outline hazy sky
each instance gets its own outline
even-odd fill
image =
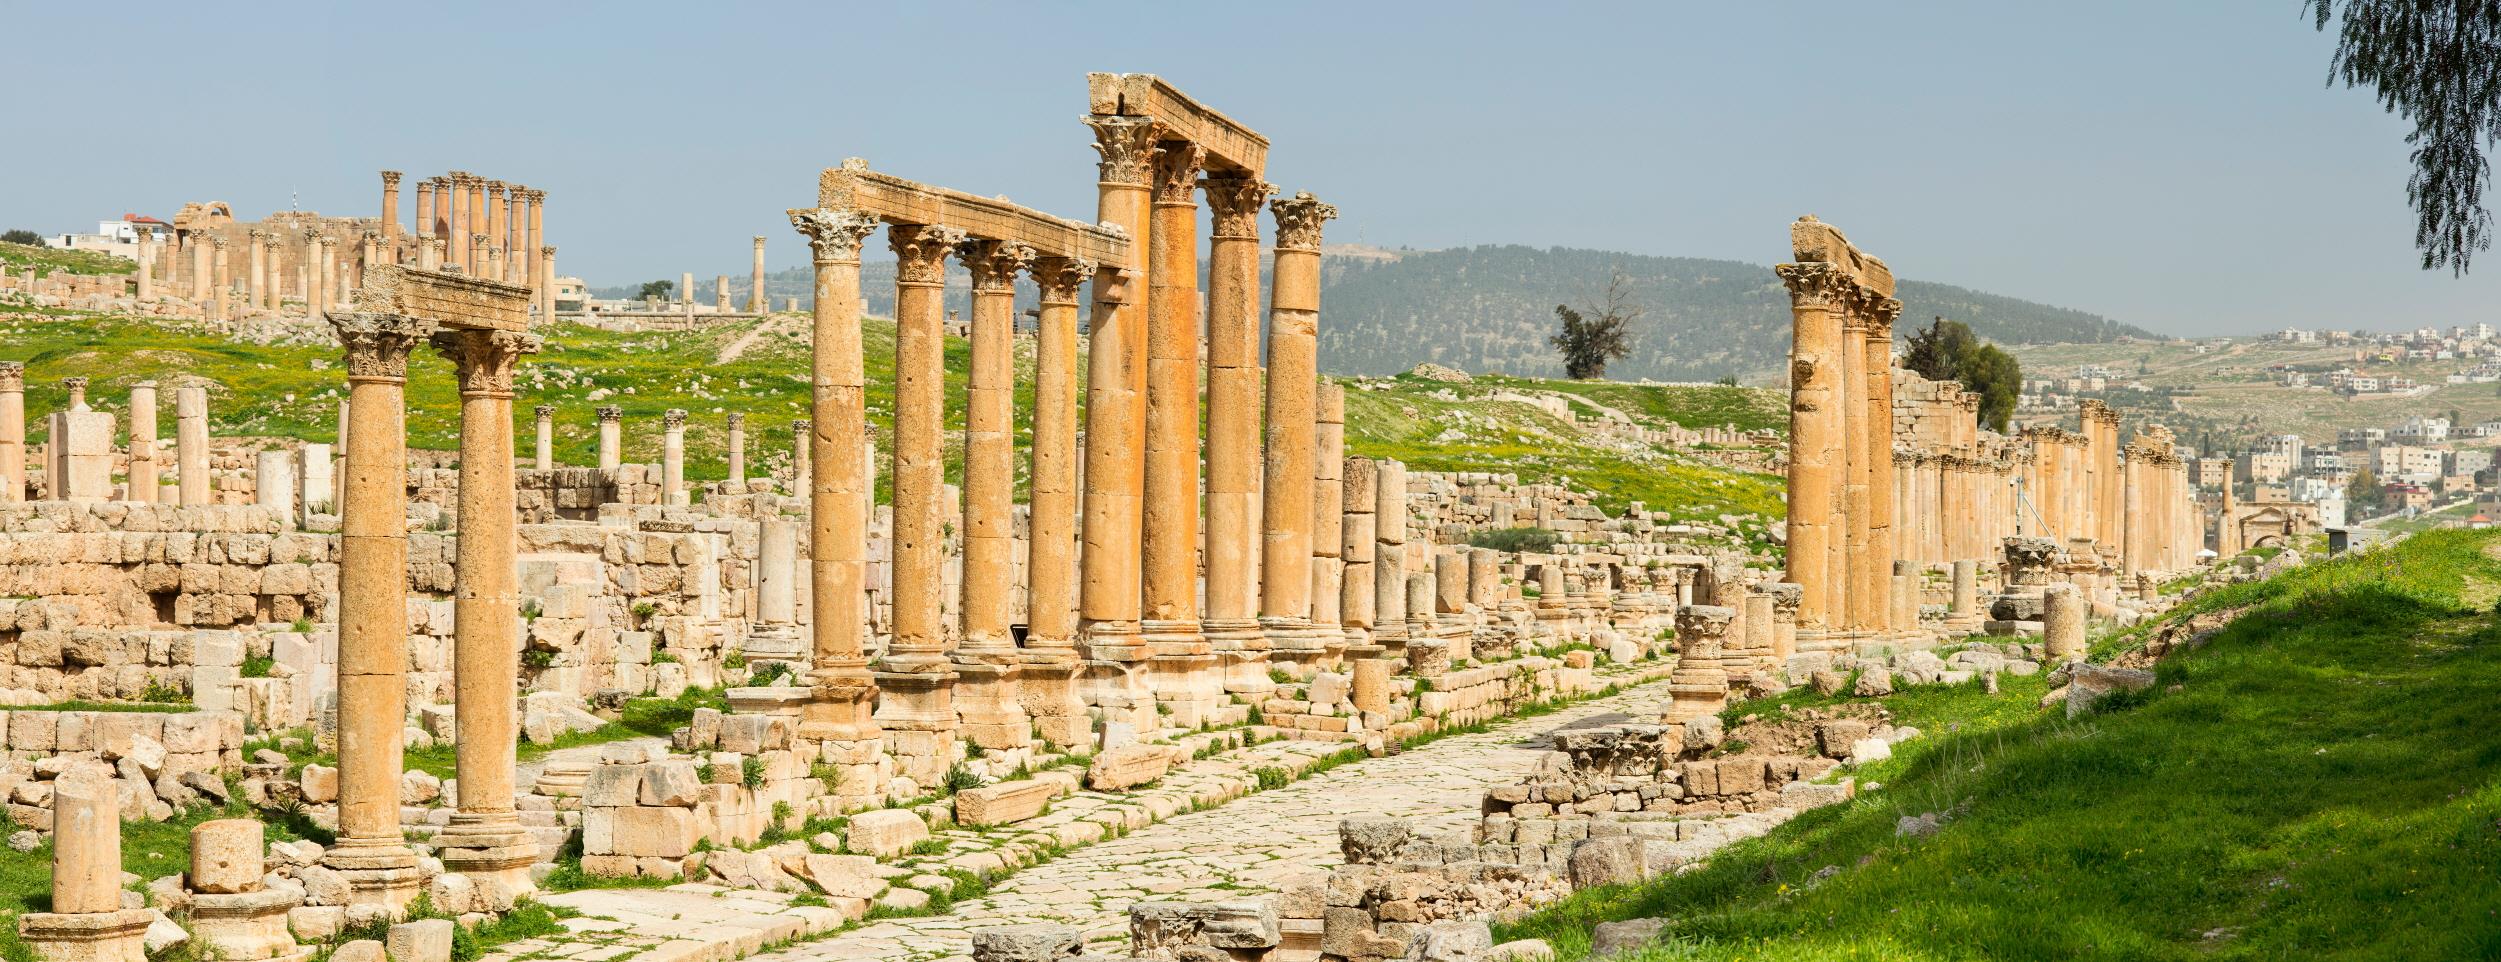
[[[545,189],[560,269],[600,284],[746,271],[752,234],[767,234],[775,270],[805,260],[782,211],[812,203],[814,171],[856,154],[893,173],[1090,219],[1095,204],[1085,71],[1155,72],[1272,138],[1270,180],[1339,205],[1330,240],[1427,247],[1514,242],[1772,262],[1786,257],[1786,222],[1806,212],[1835,223],[1902,274],[2089,310],[2169,333],[2237,333],[2294,325],[2394,327],[2501,320],[2501,251],[2465,280],[2417,269],[2402,126],[2367,93],[2324,85],[2332,39],[2311,29],[2296,0],[2093,3],[1291,3],[792,3],[71,4],[0,0],[17,106],[0,160],[0,225],[63,233],[133,210],[168,218],[184,200],[228,200],[248,219],[291,203],[330,214],[371,214],[384,167],[421,179],[454,167]]]

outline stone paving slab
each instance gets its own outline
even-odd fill
[[[1200,762],[1209,772],[1192,778],[1179,771],[1145,795],[1102,799],[1157,813],[1161,820],[1118,838],[1091,843],[995,882],[985,897],[958,902],[950,914],[874,921],[830,937],[798,942],[757,957],[774,962],[930,962],[968,959],[972,932],[1007,925],[1045,923],[1084,930],[1088,942],[1125,943],[1128,907],[1139,900],[1224,900],[1277,890],[1297,878],[1320,875],[1340,862],[1337,823],[1348,816],[1395,816],[1413,819],[1422,833],[1451,831],[1474,824],[1482,786],[1530,773],[1542,752],[1543,736],[1557,730],[1655,718],[1666,698],[1664,681],[1652,682],[1539,717],[1501,721],[1485,732],[1451,736],[1414,750],[1342,766],[1266,792],[1233,793],[1222,806],[1189,812],[1190,801],[1211,779],[1256,780],[1245,773],[1288,752],[1305,763],[1344,744],[1275,741]],[[566,923],[573,934],[510,944],[483,962],[536,958],[584,959],[590,962],[721,962],[753,953],[766,945],[830,933],[846,924],[838,910],[789,905],[789,895],[684,885],[661,890],[596,890],[544,896],[544,901],[584,912]]]

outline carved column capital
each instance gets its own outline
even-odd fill
[[[941,225],[896,225],[889,230],[889,245],[898,258],[897,277],[899,284],[927,286],[943,285],[945,257],[967,238],[965,230]]]
[[[793,227],[808,240],[817,263],[858,263],[863,241],[881,226],[877,218],[864,212],[847,209],[812,208],[808,209],[792,209],[787,212]]]
[[[1891,297],[1870,297],[1866,312],[1866,335],[1870,341],[1891,340],[1893,327],[1902,310],[1902,301]]]
[[[1156,125],[1148,119],[1095,114],[1085,121],[1094,130],[1096,137],[1094,148],[1098,154],[1098,178],[1101,183],[1146,186],[1150,184],[1150,169],[1157,151],[1155,140]]]
[[[325,241],[323,234],[318,228],[307,227],[302,229],[301,233],[307,247],[316,247],[322,245]]]
[[[595,417],[601,424],[622,422],[622,408],[615,405],[604,405],[595,409]]]
[[[739,431],[744,429],[745,415],[740,412],[731,412],[725,416],[727,430]]]
[[[663,412],[663,425],[665,430],[672,431],[682,430],[688,415],[685,410],[672,408]]]
[[[544,258],[550,258],[554,257],[557,251],[557,247],[550,245],[540,246],[540,255]]]
[[[1098,265],[1090,259],[1056,256],[1045,256],[1036,258],[1031,272],[1040,290],[1040,303],[1073,305],[1077,303],[1079,288],[1095,274]]]
[[[555,406],[548,404],[541,404],[534,407],[534,416],[541,421],[552,420],[556,410]]]
[[[438,331],[432,335],[431,342],[436,351],[454,364],[463,397],[511,398],[513,392],[513,373],[521,355],[538,352],[542,339],[537,335],[500,330],[460,329]]]
[[[394,170],[382,170],[381,175],[383,183],[386,188],[396,188],[400,183],[403,176],[402,172]]]
[[[407,356],[416,343],[434,333],[436,326],[430,319],[379,312],[327,312],[326,316],[345,350],[350,382],[370,381],[405,382]]]
[[[59,383],[67,391],[74,393],[84,391],[90,382],[90,378],[83,376],[68,376],[60,379]]]
[[[22,362],[9,361],[11,362],[0,362],[0,392],[22,392],[24,385],[24,376],[25,368]]]
[[[1205,192],[1212,215],[1212,234],[1217,237],[1257,239],[1258,235],[1257,215],[1269,196],[1277,192],[1276,186],[1254,178],[1242,176],[1211,176],[1201,179],[1200,186]]]
[[[490,197],[500,197],[505,195],[508,186],[505,182],[498,180],[486,180],[483,184]]]
[[[1197,144],[1183,141],[1171,141],[1160,144],[1152,162],[1152,188],[1154,192],[1154,204],[1158,206],[1195,206],[1197,202],[1194,194],[1199,174],[1204,165],[1205,149]]]
[[[973,290],[978,293],[1012,293],[1017,274],[1031,267],[1037,254],[1033,247],[1017,242],[974,238],[959,245],[956,254],[971,273]]]
[[[1269,205],[1278,226],[1277,248],[1316,251],[1320,248],[1324,222],[1338,217],[1338,210],[1332,205],[1320,202],[1308,191],[1299,191],[1290,198]]]
[[[1815,262],[1776,265],[1774,270],[1788,289],[1793,300],[1793,306],[1813,308],[1831,308],[1839,305],[1850,287],[1845,276],[1832,264]]]

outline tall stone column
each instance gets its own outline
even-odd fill
[[[557,249],[552,246],[541,246],[536,249],[539,255],[536,288],[539,318],[553,321],[555,314],[555,276],[554,259]]]
[[[1316,539],[1313,527],[1320,465],[1333,474],[1339,466],[1316,452],[1318,425],[1316,352],[1320,248],[1324,223],[1336,216],[1336,209],[1304,192],[1271,205],[1277,228],[1270,302],[1262,546],[1261,621],[1275,647],[1301,649],[1320,646],[1323,640],[1311,630],[1312,580],[1308,575]]]
[[[1863,345],[1866,394],[1865,398],[1867,431],[1865,457],[1868,466],[1866,542],[1870,553],[1863,563],[1889,580],[1896,560],[1902,556],[1894,523],[1896,500],[1893,432],[1892,329],[1902,307],[1898,299],[1878,298],[1867,310]],[[1901,623],[1895,605],[1878,608],[1870,628],[1886,631],[1914,631],[1918,625]],[[1893,597],[1890,590],[1879,597]]]
[[[1034,409],[1031,416],[1031,455],[1027,562],[1028,630],[1018,689],[1020,702],[1046,742],[1061,749],[1085,744],[1090,728],[1083,701],[1077,694],[1079,603],[1077,535],[1077,300],[1082,285],[1096,273],[1096,263],[1068,257],[1040,257],[1031,269],[1041,292],[1035,351]]]
[[[1406,536],[1407,518],[1405,470],[1403,463],[1385,459],[1376,461],[1372,492],[1376,499],[1372,521],[1376,543],[1373,560],[1374,589],[1372,638],[1389,649],[1393,658],[1400,654],[1406,634]]]
[[[469,197],[470,213],[464,240],[472,245],[466,265],[471,274],[481,276],[484,265],[484,240],[481,235],[485,234],[491,221],[491,209],[487,189],[488,181],[484,178],[472,176],[470,180]]]
[[[970,240],[957,253],[971,274],[970,354],[964,436],[962,592],[960,602],[962,640],[954,655],[955,684],[954,701],[965,738],[988,749],[1016,748],[1028,744],[1030,726],[1016,690],[1018,654],[1009,620],[1014,577],[1014,302],[1016,277],[1032,265],[1036,253],[1028,245],[992,240]]]
[[[434,331],[432,322],[421,318],[377,313],[339,313],[329,317],[345,349],[354,422],[346,450],[347,498],[342,507],[338,573],[340,605],[337,672],[339,781],[338,839],[323,858],[326,865],[349,878],[351,904],[379,905],[394,913],[417,895],[421,875],[415,854],[403,841],[399,807],[405,703],[407,563],[404,386],[409,350]],[[512,741],[489,737],[482,742],[508,754]],[[498,703],[510,703],[510,686],[494,694]],[[510,619],[516,610],[507,603],[501,614]]]
[[[185,506],[212,504],[213,497],[208,448],[209,439],[206,389],[198,386],[186,386],[176,389],[178,487],[180,503]]]
[[[454,365],[462,400],[454,603],[455,713],[458,808],[435,842],[446,871],[496,878],[516,894],[534,889],[527,869],[536,859],[537,845],[521,824],[515,806],[517,732],[514,694],[519,687],[520,631],[516,557],[512,408],[514,368],[522,355],[540,350],[538,335],[492,330],[445,330],[432,335],[433,346]],[[368,431],[351,428],[351,445],[362,441]]]
[[[1217,670],[1227,689],[1262,692],[1270,686],[1263,667],[1252,664],[1273,641],[1262,633],[1260,573],[1292,571],[1296,585],[1308,584],[1308,550],[1297,554],[1290,565],[1271,569],[1261,562],[1261,537],[1253,518],[1271,518],[1260,506],[1260,375],[1258,335],[1259,211],[1274,187],[1247,176],[1210,176],[1202,182],[1212,217],[1206,307],[1207,351],[1204,554],[1206,607],[1201,627],[1217,659]],[[1302,424],[1310,424],[1307,393]],[[1308,471],[1296,470],[1297,481],[1307,481]],[[1298,508],[1309,503],[1307,496],[1294,502]]]
[[[537,255],[531,264],[532,272],[530,276],[542,278],[541,296],[543,303],[550,297],[553,277],[552,262],[555,248],[544,244],[542,235],[543,221],[543,211],[546,191],[534,188],[530,190],[529,219],[524,249]]]
[[[1346,458],[1342,470],[1342,511],[1340,619],[1347,648],[1346,657],[1353,658],[1355,646],[1371,645],[1372,631],[1377,621],[1377,575],[1374,567],[1379,557],[1376,510],[1379,469],[1376,462],[1367,458]]]
[[[307,317],[322,317],[327,311],[327,280],[322,269],[325,261],[325,237],[316,229],[308,228],[303,231],[304,246]]]
[[[1320,382],[1316,409],[1314,467],[1309,536],[1313,554],[1308,619],[1315,638],[1309,656],[1323,662],[1332,660],[1326,653],[1344,646],[1342,592],[1344,573],[1344,386],[1332,381]]]
[[[128,491],[127,499],[139,502],[156,502],[159,494],[159,469],[156,461],[158,413],[157,383],[153,381],[141,381],[132,386],[130,400]]]
[[[152,231],[140,230],[137,239],[138,246],[136,262],[136,301],[146,303],[154,297],[154,263],[157,245]]]
[[[213,307],[212,317],[219,321],[233,320],[232,286],[228,254],[228,244],[223,236],[212,237]]]
[[[594,410],[598,427],[598,466],[600,470],[613,471],[621,465],[621,428],[622,408],[615,405],[603,405]]]
[[[553,405],[541,404],[534,408],[536,432],[535,439],[535,468],[543,472],[554,468],[553,446],[553,422],[555,409]]]
[[[1836,432],[1843,376],[1839,339],[1838,303],[1844,280],[1829,263],[1783,264],[1776,269],[1790,292],[1793,315],[1793,346],[1790,359],[1791,447],[1787,473],[1788,499],[1786,580],[1803,588],[1800,615],[1803,632],[1819,633],[1839,626],[1836,585],[1843,573],[1830,568],[1836,533],[1831,509],[1837,484],[1835,458],[1841,441]]]
[[[1836,561],[1844,630],[1857,636],[1879,628],[1889,567],[1876,562],[1872,554],[1869,487],[1873,473],[1868,458],[1872,429],[1867,366],[1865,362],[1866,320],[1860,291],[1852,289],[1841,313],[1841,336],[1835,351],[1841,355],[1842,389],[1839,398],[1842,452],[1835,460],[1841,467],[1841,505],[1842,531]]]
[[[1143,635],[1154,655],[1149,667],[1157,701],[1169,708],[1171,724],[1194,728],[1221,693],[1210,676],[1215,661],[1201,629],[1199,599],[1200,494],[1200,334],[1196,186],[1204,150],[1186,142],[1164,142],[1154,162],[1153,225],[1148,250],[1149,290],[1146,361],[1145,517],[1142,532]]]
[[[187,239],[191,254],[190,300],[204,309],[210,298],[213,283],[212,244],[209,235],[195,231]]]
[[[678,288],[679,295],[677,299],[681,304],[690,305],[696,301],[693,287],[694,277],[693,272],[682,272]]]
[[[864,411],[865,382],[860,310],[860,254],[863,241],[880,226],[874,218],[851,210],[790,210],[792,225],[807,239],[813,255],[813,386],[811,419],[794,423],[796,489],[810,497],[812,681],[814,693],[801,730],[804,736],[844,745],[853,753],[847,768],[864,787],[854,794],[873,796],[882,790],[875,775],[883,747],[869,709],[876,693],[866,660],[867,604],[867,539],[874,483],[863,455],[873,456]]]
[[[746,479],[744,414],[740,412],[729,412],[726,416],[727,448],[727,476],[729,490],[733,493],[744,493]]]
[[[892,481],[893,639],[876,677],[881,695],[876,715],[903,774],[921,784],[933,784],[952,759],[957,718],[950,699],[954,674],[950,669],[942,604],[944,553],[942,452],[944,428],[944,261],[966,235],[961,229],[935,225],[895,225],[888,234],[897,259],[895,398]]]
[[[687,412],[672,408],[663,413],[664,432],[662,454],[662,503],[671,506],[683,506],[691,500],[684,483],[684,452],[683,448],[684,428]]]
[[[464,172],[454,171],[450,176],[450,209],[448,229],[448,265],[466,270],[472,262],[469,249],[472,234],[470,196],[472,178]]]
[[[399,186],[403,175],[401,171],[383,170],[381,174],[383,188],[381,213],[383,242],[395,261],[400,232],[400,224],[398,220]]]
[[[1141,728],[1154,725],[1153,698],[1143,678],[1141,541],[1144,473],[1141,453],[1146,311],[1132,300],[1147,286],[1147,244],[1150,239],[1154,124],[1141,118],[1094,116],[1087,121],[1095,130],[1098,154],[1098,221],[1121,227],[1131,239],[1131,263],[1100,265],[1094,279],[1085,416],[1080,618],[1089,662],[1084,696],[1110,719],[1128,721]]]
[[[499,243],[508,253],[503,277],[507,283],[523,286],[530,286],[532,246],[529,242],[527,223],[531,191],[520,185],[509,185],[510,218],[503,235],[499,237]]]
[[[715,282],[715,294],[714,298],[716,311],[725,314],[731,310],[729,280],[729,275],[716,275]]]
[[[245,301],[246,306],[255,309],[267,309],[269,305],[268,282],[268,259],[264,250],[265,231],[258,229],[247,230],[247,266],[245,280],[247,287]]]
[[[747,310],[753,313],[762,314],[768,311],[765,279],[766,269],[765,251],[767,238],[763,235],[756,235],[753,239],[753,258],[751,272],[751,288]]]
[[[420,243],[420,250],[425,239],[438,237],[435,227],[436,180],[432,179],[418,181],[415,187],[415,213],[416,217],[414,236]]]
[[[21,361],[0,362],[0,504],[21,503],[26,500],[26,460],[24,386],[24,366]]]

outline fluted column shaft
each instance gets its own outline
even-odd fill
[[[972,274],[970,349],[964,440],[963,505],[962,645],[967,648],[994,649],[1013,647],[1009,607],[1014,564],[1013,465],[1014,378],[1013,351],[1015,277],[1030,265],[1035,255],[1030,247],[1008,242],[981,240],[967,242],[959,254]]]
[[[1316,356],[1322,227],[1337,211],[1304,192],[1272,206],[1278,229],[1271,276],[1265,452],[1263,479],[1261,615],[1267,625],[1290,633],[1312,620],[1315,523],[1318,477],[1323,473],[1336,477],[1335,457],[1320,457],[1316,451],[1318,421]]]
[[[1259,212],[1272,186],[1243,176],[1210,176],[1203,182],[1212,216],[1207,304],[1206,517],[1204,630],[1224,647],[1237,649],[1258,636],[1260,531],[1252,519],[1260,513],[1260,375],[1258,338]],[[1308,581],[1306,567],[1264,570],[1293,570],[1297,582]]]
[[[1893,435],[1892,328],[1901,306],[1898,300],[1885,298],[1870,306],[1863,343],[1866,392],[1867,431],[1865,453],[1868,468],[1867,495],[1867,565],[1874,573],[1876,586],[1889,588],[1895,562],[1902,557],[1893,520],[1896,506],[1895,469],[1892,439]],[[1902,624],[1897,605],[1879,602],[1872,627],[1880,630],[1901,631],[1916,629],[1916,624]],[[1893,592],[1885,589],[1876,596],[1881,599],[1892,598]]]
[[[1146,283],[1147,245],[1151,237],[1151,168],[1155,150],[1152,124],[1140,118],[1092,117],[1098,153],[1098,220],[1121,227],[1131,238],[1132,263],[1102,265],[1094,279],[1094,309],[1090,328],[1082,507],[1084,513],[1080,613],[1084,631],[1098,658],[1135,646],[1140,628],[1143,461],[1140,454],[1147,312],[1132,300]]]
[[[1788,498],[1786,580],[1803,588],[1800,612],[1802,623],[1813,630],[1839,626],[1838,585],[1842,572],[1833,570],[1835,474],[1841,467],[1833,456],[1841,449],[1837,417],[1845,373],[1840,354],[1837,296],[1841,280],[1830,264],[1784,264],[1778,270],[1792,297],[1793,345],[1790,361],[1791,448],[1787,472]]]
[[[1194,145],[1171,141],[1157,155],[1148,273],[1147,374],[1142,592],[1144,628],[1151,640],[1188,647],[1200,643],[1198,564],[1200,506],[1199,309],[1196,181],[1203,151]]]
[[[872,732],[867,700],[873,695],[865,657],[868,613],[866,593],[867,549],[871,488],[862,454],[869,449],[864,403],[865,382],[860,310],[860,252],[863,241],[880,226],[875,219],[855,211],[791,210],[792,225],[807,239],[813,255],[812,398],[810,419],[794,425],[795,471],[810,501],[810,594],[813,681],[816,693],[805,727],[819,737],[861,737]]]

